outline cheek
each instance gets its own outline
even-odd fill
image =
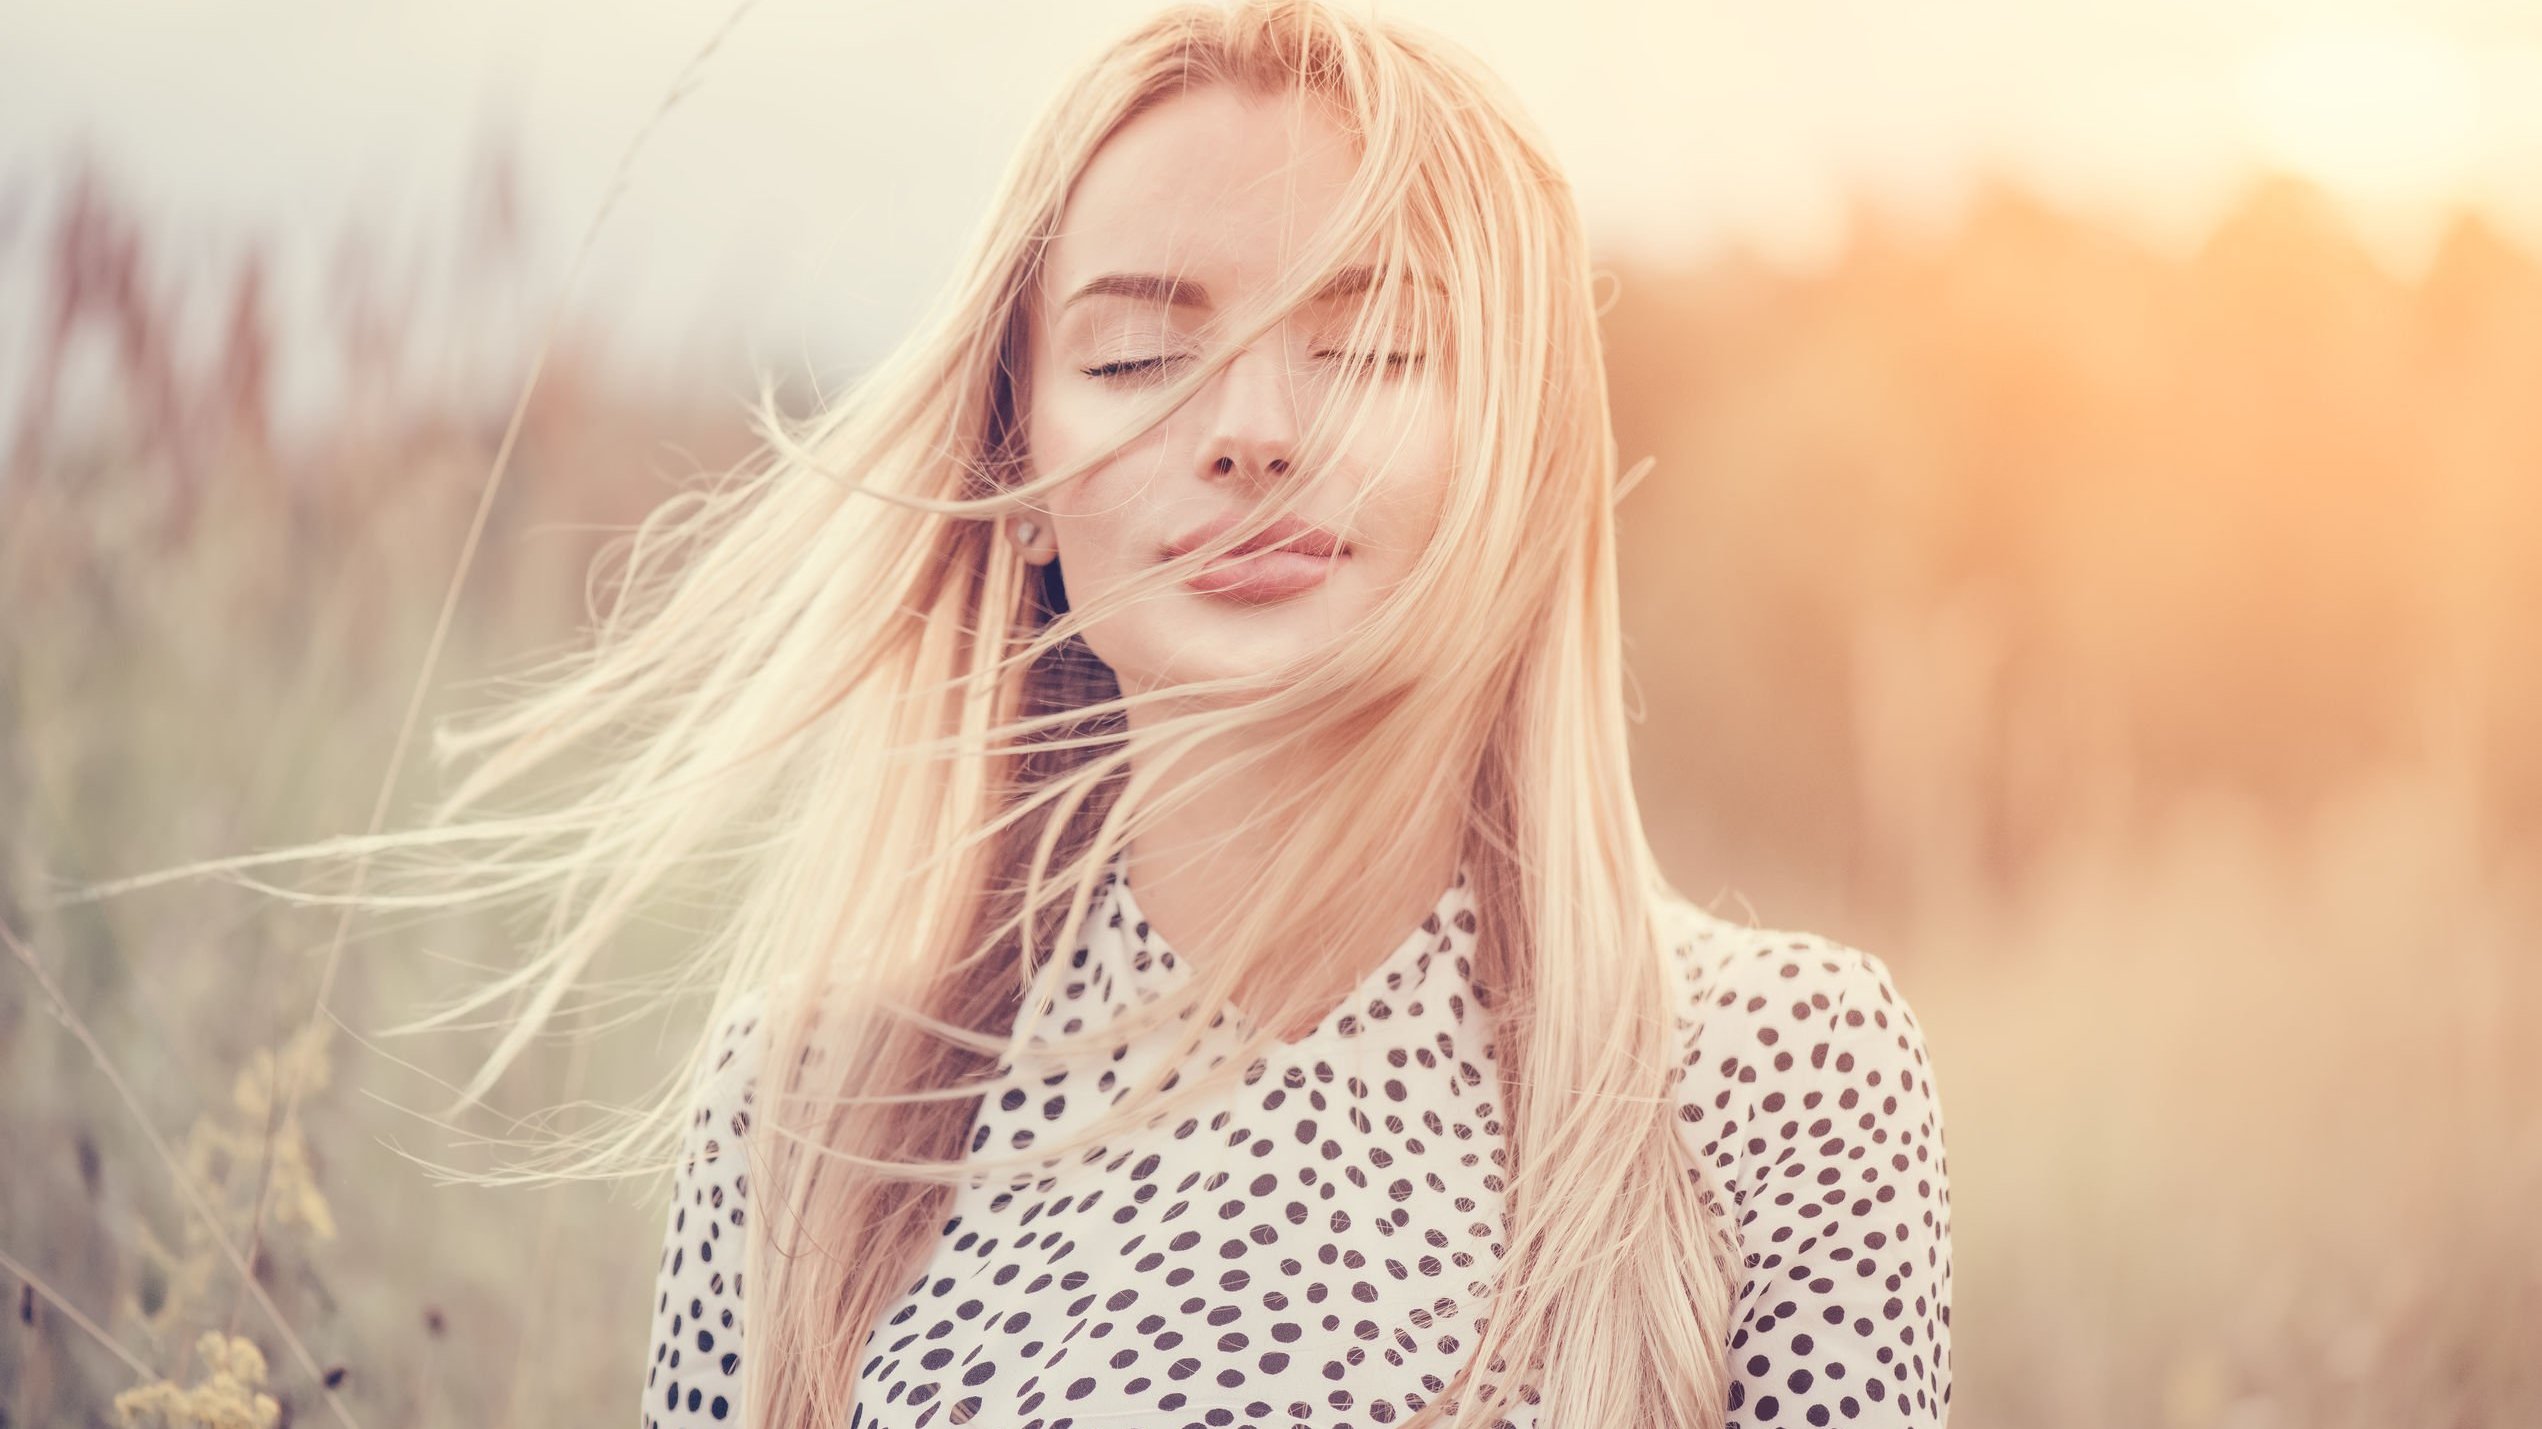
[[[1443,519],[1453,468],[1444,421],[1427,420],[1389,449],[1372,453],[1372,461],[1386,464],[1365,504],[1362,547],[1398,573],[1414,565]]]
[[[1133,478],[1149,464],[1141,459],[1142,444],[1133,444],[1044,494],[1042,504],[1051,512],[1060,561],[1074,592],[1088,594],[1116,583],[1136,562],[1142,527],[1142,510]],[[1026,425],[1035,477],[1066,468],[1093,451],[1118,422],[1118,416],[1076,394],[1036,392]]]

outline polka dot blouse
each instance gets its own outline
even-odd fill
[[[1439,1393],[1465,1361],[1503,1249],[1503,1121],[1490,1018],[1467,987],[1477,910],[1461,868],[1428,917],[1307,1036],[1266,1053],[1216,1104],[1157,1117],[1135,1142],[958,1185],[928,1263],[867,1334],[852,1429],[1288,1426],[1347,1429],[1401,1422]],[[1673,900],[1675,962],[1684,976],[1674,1097],[1683,1154],[1725,1191],[1745,1266],[1729,1328],[1728,1425],[1945,1424],[1951,1389],[1949,1196],[1941,1110],[1919,1025],[1879,959],[1815,935],[1749,928]],[[647,1429],[741,1423],[747,1184],[739,1151],[755,1096],[759,1004],[740,1005],[700,1080],[661,1255],[641,1416]],[[1040,1032],[1011,1050],[976,1109],[971,1149],[1007,1151],[1071,1129],[1109,1107],[1167,1049],[1161,1027],[1086,1065],[1034,1064]],[[1061,1026],[1104,1022],[1190,974],[1145,921],[1116,861],[1074,954],[1045,967],[1033,995]],[[1210,1023],[1228,1037],[1250,1025],[1231,1003]]]

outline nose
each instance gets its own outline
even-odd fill
[[[1287,473],[1299,435],[1297,377],[1286,359],[1284,339],[1276,330],[1263,342],[1237,355],[1219,374],[1217,404],[1201,453],[1204,479],[1238,478],[1258,482]]]

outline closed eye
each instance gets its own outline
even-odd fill
[[[1355,366],[1364,369],[1374,367],[1381,357],[1390,374],[1399,372],[1422,361],[1424,354],[1393,352],[1383,354],[1326,352],[1318,356],[1344,356],[1352,359]]]
[[[1081,370],[1087,376],[1102,379],[1115,379],[1134,373],[1145,373],[1160,368],[1167,360],[1182,360],[1179,356],[1171,359],[1161,358],[1149,358],[1130,360],[1117,360]]]
[[[1166,357],[1117,360],[1081,370],[1084,376],[1105,380],[1116,380],[1149,374],[1162,368],[1167,362],[1185,360],[1183,354]],[[1390,373],[1400,372],[1423,361],[1425,354],[1393,352],[1382,354],[1328,351],[1316,354],[1321,357],[1344,357],[1352,359],[1354,365],[1363,369],[1375,367],[1381,359]]]

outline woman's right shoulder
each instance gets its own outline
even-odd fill
[[[733,1421],[739,1404],[747,1206],[751,1191],[746,1143],[769,1020],[766,994],[754,990],[732,1000],[706,1040],[705,1056],[690,1080],[689,1113],[658,1261],[649,1366],[645,1385],[643,1422],[651,1429],[703,1429]]]
[[[712,1164],[746,1137],[768,1034],[770,995],[765,988],[750,988],[731,1000],[716,1027],[690,1089],[686,1168],[694,1172],[701,1163]]]
[[[752,987],[738,994],[728,1006],[716,1030],[708,1074],[728,1076],[738,1066],[747,1075],[755,1075],[767,1041],[769,1017],[773,1004],[773,995],[766,987]]]

